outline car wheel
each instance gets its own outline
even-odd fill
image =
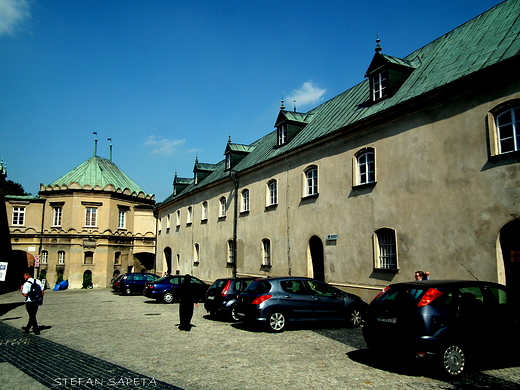
[[[235,307],[234,305],[231,309],[230,316],[232,320],[236,322],[240,321],[240,318],[237,316]]]
[[[127,288],[124,288],[123,292],[123,296],[124,295],[130,296],[132,293],[131,289],[129,287],[125,287]]]
[[[451,377],[459,376],[464,372],[467,361],[467,357],[465,352],[460,346],[454,345],[449,345],[441,350],[440,359],[442,374],[446,374]]]
[[[347,325],[352,328],[360,326],[363,320],[363,310],[361,306],[359,305],[353,305],[347,315]]]
[[[173,302],[174,301],[174,297],[172,293],[168,292],[164,294],[163,299],[163,303],[169,304]]]
[[[270,313],[267,319],[267,323],[270,330],[274,332],[282,332],[286,327],[287,321],[285,315],[282,313],[277,311],[273,311],[275,312]]]

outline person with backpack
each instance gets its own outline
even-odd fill
[[[21,292],[26,299],[26,309],[29,316],[29,319],[26,327],[21,327],[25,333],[29,333],[32,326],[35,335],[39,335],[40,333],[36,317],[38,310],[39,306],[43,304],[44,288],[42,284],[39,280],[32,278],[30,274],[26,272],[24,275],[25,282],[21,288]]]

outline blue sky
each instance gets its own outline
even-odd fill
[[[93,156],[95,131],[99,140],[97,156],[109,158],[109,137],[113,145],[113,162],[147,192],[156,194],[156,201],[162,201],[171,193],[173,176],[191,177],[196,156],[201,162],[214,163],[222,160],[228,136],[235,143],[249,144],[272,131],[283,95],[287,108],[305,112],[361,82],[373,55],[377,33],[385,54],[403,57],[501,2],[497,0],[380,1],[376,0],[310,0],[306,1],[234,0],[193,1],[169,0],[0,0],[0,158],[7,165],[8,179],[21,184],[27,192],[37,195],[40,183],[49,184]]]

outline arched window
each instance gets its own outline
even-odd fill
[[[267,199],[266,206],[272,206],[277,205],[277,200],[278,202],[277,195],[277,181],[273,179],[274,180],[270,180],[267,184]]]
[[[177,227],[181,225],[181,214],[180,210],[177,210],[176,213],[176,225]]]
[[[520,107],[513,108],[509,108],[495,116],[496,120],[497,138],[498,138],[499,154],[512,152],[520,150]]]
[[[244,189],[241,194],[242,201],[241,204],[241,212],[249,212],[250,208],[249,197],[249,191],[248,189]]]
[[[222,218],[226,217],[227,206],[227,202],[225,197],[221,197],[219,201],[220,205],[219,214],[219,218]]]
[[[375,251],[374,256],[374,268],[379,269],[398,269],[397,262],[397,255],[396,234],[395,230],[388,228],[381,228],[376,231],[374,235],[374,247]]]
[[[271,266],[271,243],[269,239],[266,238],[262,240],[262,266]]]
[[[373,184],[376,180],[375,173],[375,152],[373,148],[365,148],[357,152],[355,156],[354,167],[354,186],[359,185]]]
[[[304,197],[313,196],[318,195],[318,170],[317,166],[313,165],[305,169],[304,174],[305,179],[304,188]]]
[[[187,224],[192,224],[193,218],[193,208],[190,206],[189,205],[187,212]]]
[[[204,221],[206,221],[208,218],[208,202],[206,201],[205,200],[202,204],[201,216],[201,220]]]
[[[200,260],[200,247],[198,243],[195,243],[194,246],[194,263],[198,264]]]
[[[228,240],[227,244],[228,256],[228,262],[229,264],[233,264],[235,261],[234,240]]]

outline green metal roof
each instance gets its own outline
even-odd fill
[[[128,190],[132,193],[141,193],[146,194],[143,189],[132,180],[111,161],[102,157],[94,156],[89,159],[74,169],[48,185],[47,188],[53,188],[57,186],[61,189],[66,188],[70,188],[72,183],[77,183],[81,188],[85,189],[97,187],[104,189],[108,186],[113,186],[117,190],[123,191]]]
[[[503,61],[520,56],[520,0],[510,0],[502,3],[419,49],[402,59],[390,56],[377,51],[374,57],[379,56],[388,62],[413,68],[412,72],[393,95],[374,104],[370,102],[369,79],[364,81],[317,107],[305,114],[281,110],[277,118],[277,123],[284,119],[307,123],[305,127],[285,145],[278,147],[276,130],[250,145],[255,146],[248,155],[235,166],[234,170],[238,172],[249,169],[261,163],[303,146],[375,116],[404,103],[420,99],[427,94]],[[191,185],[179,194],[167,198],[164,203],[205,185],[223,179],[229,175],[221,161],[210,175],[196,185]]]

